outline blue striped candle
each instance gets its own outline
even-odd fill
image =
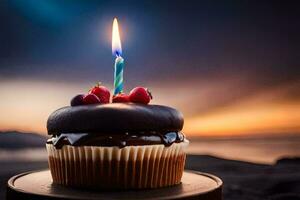
[[[124,60],[121,56],[117,56],[115,60],[114,69],[115,69],[114,74],[114,95],[118,94],[119,93],[123,92],[123,72],[124,64]]]

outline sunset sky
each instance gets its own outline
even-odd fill
[[[125,66],[124,77],[125,91],[129,92],[134,86],[144,86],[150,89],[154,97],[153,103],[173,106],[182,111],[185,117],[185,125],[184,132],[188,135],[211,136],[228,136],[235,135],[300,133],[300,61],[299,57],[300,47],[300,6],[293,3],[264,3],[264,1],[174,1],[170,2],[166,1],[113,1],[107,2],[78,0],[74,1],[54,0],[13,0],[0,2],[0,111],[0,131],[13,130],[46,134],[46,120],[50,113],[59,107],[66,106],[74,95],[85,92],[95,83],[100,81],[106,86],[112,89],[113,81],[113,57],[111,53],[111,29],[113,18],[117,17],[119,21]]]

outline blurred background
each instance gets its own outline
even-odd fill
[[[111,31],[113,18],[117,17],[119,21],[123,51],[125,62],[124,77],[125,91],[129,92],[134,86],[144,86],[150,89],[154,97],[153,104],[162,104],[172,106],[183,112],[185,119],[184,132],[191,142],[188,153],[195,155],[205,154],[230,159],[262,164],[274,164],[280,158],[300,155],[300,61],[299,57],[300,49],[300,5],[295,1],[225,1],[119,1],[49,0],[2,0],[0,4],[0,112],[0,160],[6,161],[18,159],[41,162],[46,160],[44,145],[46,133],[46,120],[50,113],[60,107],[69,105],[70,100],[75,94],[84,93],[98,81],[111,89],[113,85],[113,68],[114,58],[111,53]]]

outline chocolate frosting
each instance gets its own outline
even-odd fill
[[[80,146],[117,146],[121,148],[128,146],[147,145],[164,144],[165,146],[169,146],[175,143],[183,142],[185,139],[184,135],[180,132],[168,132],[164,133],[150,132],[139,132],[137,133],[110,134],[106,134],[102,133],[101,134],[89,133],[75,133],[77,134],[69,133],[64,133],[54,136],[47,141],[48,144],[53,144],[57,148],[61,148],[65,145]]]
[[[91,105],[87,105],[71,107],[70,106],[61,108],[52,113],[49,117],[47,123],[48,134],[53,135],[58,135],[61,133],[71,133],[75,134],[90,133],[100,133],[98,135],[102,135],[102,133],[108,133],[111,135],[118,133],[135,132],[133,133],[146,132],[150,132],[152,131],[162,133],[173,132],[177,132],[182,129],[184,120],[182,114],[175,109],[170,107],[158,105],[148,105],[128,103],[113,103],[111,104]]]

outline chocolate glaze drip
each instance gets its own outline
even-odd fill
[[[164,133],[150,132],[139,132],[137,133],[129,133],[111,134],[79,133],[62,133],[58,135],[54,135],[52,138],[48,139],[47,144],[53,144],[57,148],[61,148],[65,145],[80,146],[118,146],[120,149],[126,146],[149,145],[159,144],[163,144],[168,147],[174,143],[179,143],[185,141],[185,136],[180,132],[168,132]]]

